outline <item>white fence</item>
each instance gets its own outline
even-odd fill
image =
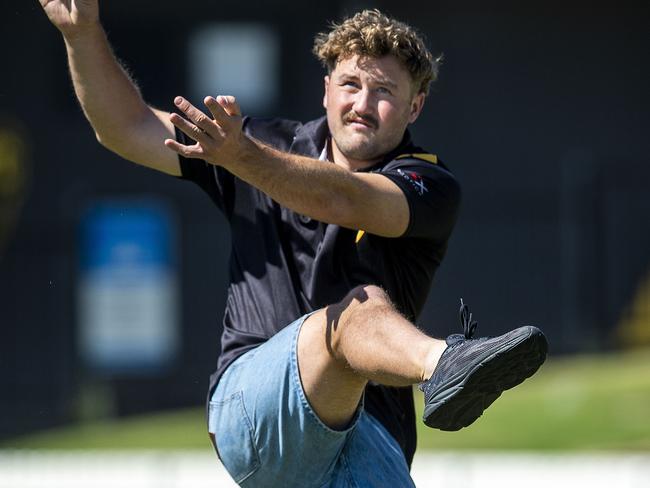
[[[186,451],[176,452],[164,451],[84,452],[0,451],[0,488],[230,488],[235,486],[214,456],[208,451]],[[418,488],[438,487],[443,488],[574,488],[611,488],[650,488],[650,454],[550,454],[528,453],[523,454],[442,452],[422,452],[417,455],[413,465],[412,476]]]

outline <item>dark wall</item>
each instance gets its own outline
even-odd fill
[[[413,129],[417,142],[442,156],[462,182],[464,193],[462,214],[420,325],[440,336],[455,330],[458,296],[472,305],[484,334],[494,334],[522,323],[538,323],[548,332],[553,353],[612,348],[611,333],[650,268],[648,136],[650,124],[648,14],[627,1],[605,10],[570,2],[570,6],[538,1],[493,4],[398,2],[309,4],[304,2],[215,3],[197,0],[185,3],[183,13],[174,1],[103,2],[102,18],[118,56],[130,67],[149,103],[169,110],[174,95],[187,93],[185,47],[189,32],[195,25],[212,20],[260,20],[277,27],[282,37],[282,92],[274,114],[303,120],[320,115],[322,71],[310,53],[313,34],[326,27],[326,21],[365,6],[376,6],[419,27],[434,51],[445,53],[444,65],[423,114]],[[56,30],[49,25],[36,2],[14,2],[0,19],[0,40],[3,61],[0,82],[0,123],[14,127],[27,144],[26,160],[31,176],[17,223],[0,261],[0,436],[62,422],[79,417],[82,392],[99,384],[83,369],[75,345],[75,285],[79,215],[86,204],[101,196],[153,194],[171,203],[180,225],[183,342],[181,357],[171,372],[156,378],[117,379],[110,382],[112,413],[123,413],[202,403],[208,374],[215,365],[226,281],[228,230],[207,197],[191,185],[126,162],[98,146],[74,98],[66,71],[64,47]]]

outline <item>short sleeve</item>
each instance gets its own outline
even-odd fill
[[[192,181],[200,186],[210,197],[217,206],[228,216],[229,214],[233,197],[234,187],[233,175],[223,168],[218,166],[212,165],[201,159],[187,158],[179,154],[179,161],[181,172],[180,178],[185,180]],[[176,141],[181,144],[188,145],[196,144],[195,142],[176,127]]]
[[[409,208],[409,224],[402,237],[424,238],[439,242],[444,242],[449,238],[457,218],[461,197],[460,185],[452,174],[434,158],[428,158],[435,162],[408,157],[395,159],[379,172],[387,177],[400,187],[406,197]]]
[[[242,193],[242,189],[249,189],[250,185],[237,178],[223,167],[210,164],[203,160],[188,158],[179,155],[179,162],[181,170],[181,179],[192,181],[199,185],[205,191],[229,219],[232,214],[235,200]],[[303,125],[298,122],[277,118],[261,119],[245,116],[242,121],[242,130],[246,134],[284,151],[288,151],[295,138],[296,131]],[[185,145],[191,145],[196,142],[176,128],[176,141]]]

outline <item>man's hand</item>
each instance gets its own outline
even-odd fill
[[[166,147],[187,158],[202,159],[212,164],[224,166],[228,163],[233,163],[238,158],[247,139],[242,130],[242,119],[240,109],[233,96],[219,96],[215,98],[209,96],[204,99],[204,103],[211,113],[212,118],[181,97],[176,97],[174,103],[185,115],[187,119],[175,113],[170,114],[169,120],[179,129],[197,143],[193,145],[183,145],[172,139],[165,139]]]
[[[39,0],[50,21],[60,30],[65,37],[71,38],[81,33],[90,27],[97,25],[99,19],[98,4],[98,0]]]

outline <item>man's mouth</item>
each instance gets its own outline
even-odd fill
[[[365,127],[371,128],[371,125],[368,123],[362,120],[352,120],[348,123],[356,125],[361,125]]]
[[[373,128],[373,129],[377,127],[377,123],[369,117],[361,117],[353,115],[347,115],[344,119],[345,125],[360,125],[369,128]]]

